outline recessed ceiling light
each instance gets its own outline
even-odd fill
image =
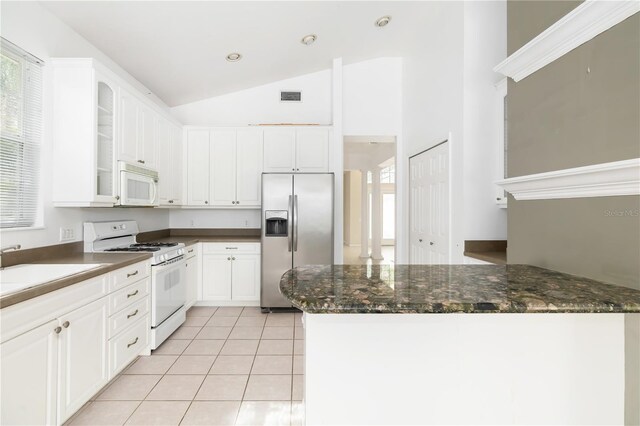
[[[391,20],[391,16],[384,16],[375,21],[375,25],[378,27],[384,27],[389,24],[389,23]]]
[[[314,43],[316,41],[317,37],[315,34],[310,34],[305,36],[301,39],[301,43],[305,44],[306,45],[310,45]]]
[[[243,56],[239,53],[234,52],[232,53],[231,53],[226,56],[226,60],[230,62],[235,62],[239,61],[242,57]]]

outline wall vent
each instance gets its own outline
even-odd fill
[[[280,94],[280,101],[283,102],[301,102],[302,100],[302,96],[300,91],[281,91]]]

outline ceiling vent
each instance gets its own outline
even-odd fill
[[[301,92],[299,91],[281,91],[280,94],[280,101],[283,102],[301,102],[302,100]]]

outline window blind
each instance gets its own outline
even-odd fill
[[[39,185],[40,149],[42,118],[42,61],[2,38],[0,53],[0,206],[1,229],[10,228],[30,227],[36,224],[39,206]]]

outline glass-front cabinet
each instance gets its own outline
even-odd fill
[[[117,109],[119,88],[115,83],[116,79],[109,70],[93,59],[87,58],[58,58],[50,60],[53,67],[53,101],[54,105],[53,144],[53,201],[55,206],[78,207],[110,207],[118,204],[117,176],[115,154],[118,113]]]

